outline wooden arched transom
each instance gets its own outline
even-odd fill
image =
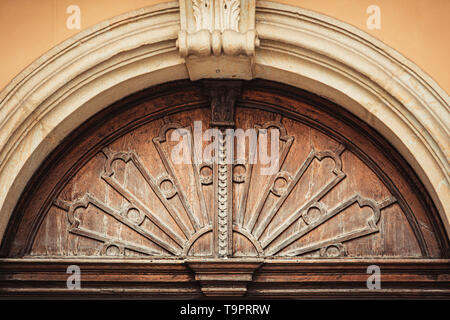
[[[336,265],[356,259],[429,259],[444,258],[448,252],[448,242],[434,207],[414,174],[398,154],[374,131],[334,104],[302,91],[267,82],[205,81],[199,83],[178,82],[145,90],[119,102],[87,122],[61,144],[30,183],[17,208],[3,243],[2,254],[7,257],[32,260],[47,258],[81,259],[86,258],[119,260],[122,264],[145,260],[169,263],[183,259],[202,284],[203,293],[222,294],[243,294],[256,268],[264,269],[264,263],[298,263],[322,259]],[[204,276],[228,269],[223,263],[236,261],[230,272],[236,276],[236,270],[242,270],[235,280],[241,291],[223,285],[216,287],[204,283],[230,280]],[[231,130],[248,134],[242,138],[229,138]],[[253,145],[257,159],[250,156]]]

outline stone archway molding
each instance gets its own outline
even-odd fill
[[[243,79],[263,78],[299,87],[324,97],[344,107],[376,129],[399,151],[417,173],[436,205],[448,234],[450,234],[449,141],[449,96],[428,76],[411,62],[389,47],[354,27],[317,13],[294,7],[266,1],[242,1],[239,9],[229,13],[230,25],[217,24],[201,25],[190,0],[177,2],[165,3],[127,13],[89,28],[57,46],[39,58],[15,78],[0,94],[0,237],[2,238],[14,208],[27,183],[51,151],[74,129],[93,115],[119,99],[149,86],[180,79],[220,78]],[[208,16],[209,21],[222,21],[224,16]]]

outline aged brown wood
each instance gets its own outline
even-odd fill
[[[450,276],[447,259],[324,259],[268,260],[252,261],[248,259],[226,263],[222,261],[209,261],[199,262],[197,258],[192,261],[168,260],[164,261],[119,259],[0,259],[0,297],[41,297],[45,296],[60,297],[91,297],[96,298],[119,297],[174,298],[200,298],[206,295],[210,296],[223,295],[224,290],[230,297],[245,293],[247,298],[352,298],[450,298]],[[382,279],[381,289],[373,290],[366,288],[367,266],[377,264],[382,271]],[[69,265],[78,265],[81,270],[81,288],[77,290],[68,290],[66,286],[67,276],[66,270]]]
[[[234,119],[235,102],[240,92],[242,84],[241,81],[211,81],[205,80],[203,83],[210,100],[211,110],[211,126],[217,129],[217,151],[216,160],[213,164],[213,174],[214,204],[213,208],[214,218],[213,234],[214,252],[214,257],[228,257],[233,255],[232,209],[233,195],[233,161],[228,161],[232,156],[229,144],[231,141],[227,139],[226,134],[228,127],[234,128],[235,124]]]
[[[381,295],[364,291],[367,265],[379,263],[389,275],[385,294],[395,296],[425,294],[444,296],[449,295],[449,243],[434,205],[411,169],[392,147],[373,130],[337,105],[306,92],[275,83],[259,81],[231,81],[175,82],[145,90],[118,102],[83,124],[52,153],[32,179],[17,206],[2,243],[0,273],[4,294],[64,294],[64,288],[43,289],[38,283],[48,281],[53,273],[31,272],[29,277],[13,269],[55,270],[71,259],[88,268],[93,276],[105,272],[109,264],[122,266],[124,271],[119,278],[103,278],[84,293],[97,292],[109,286],[142,295],[151,296],[157,292],[185,296],[211,295],[288,296],[326,296],[320,288],[329,287],[333,295],[348,296],[358,293]],[[269,166],[254,159],[249,151],[251,139],[270,150],[272,143],[279,146],[279,168],[271,174],[261,174]],[[166,264],[178,274],[183,274],[177,285],[169,284],[157,267]],[[181,141],[192,147],[184,157],[189,163],[178,163],[172,158]],[[148,268],[148,279],[129,276],[137,262]],[[212,162],[197,156],[211,145],[219,146]],[[226,134],[231,129],[249,133],[244,140],[230,140]],[[218,129],[217,139],[195,141],[209,129]],[[194,121],[202,125],[199,133]],[[354,267],[358,275],[348,273]]]

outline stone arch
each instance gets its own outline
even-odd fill
[[[255,13],[255,28],[260,44],[252,57],[249,73],[236,76],[243,78],[260,78],[289,84],[317,94],[341,105],[380,132],[400,153],[414,169],[434,201],[448,234],[450,230],[450,222],[448,144],[449,138],[448,119],[449,96],[416,66],[389,47],[349,25],[310,11],[270,2],[257,2]],[[146,87],[174,80],[192,78],[196,65],[186,66],[186,60],[180,57],[176,42],[180,28],[180,8],[175,2],[162,4],[128,13],[97,25],[69,39],[41,57],[14,79],[0,94],[0,182],[0,234],[2,238],[14,208],[28,181],[48,154],[74,129],[90,117],[115,101]],[[218,78],[213,70],[203,72],[202,77]],[[222,56],[205,59],[227,59]]]

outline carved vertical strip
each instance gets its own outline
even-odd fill
[[[216,180],[217,188],[216,186],[217,196],[216,203],[217,207],[216,211],[217,215],[217,239],[218,257],[225,257],[231,254],[232,242],[232,175],[231,168],[227,154],[229,153],[227,140],[229,140],[226,134],[226,130],[222,128],[219,133],[217,165],[216,166]]]
[[[217,130],[216,139],[218,139],[213,170],[214,200],[214,221],[213,234],[214,240],[215,256],[222,258],[232,255],[232,230],[233,186],[233,139],[234,135],[227,134],[227,128],[234,127],[234,108],[235,102],[240,92],[241,86],[241,81],[232,82],[222,81],[204,81],[211,104],[211,126]]]

